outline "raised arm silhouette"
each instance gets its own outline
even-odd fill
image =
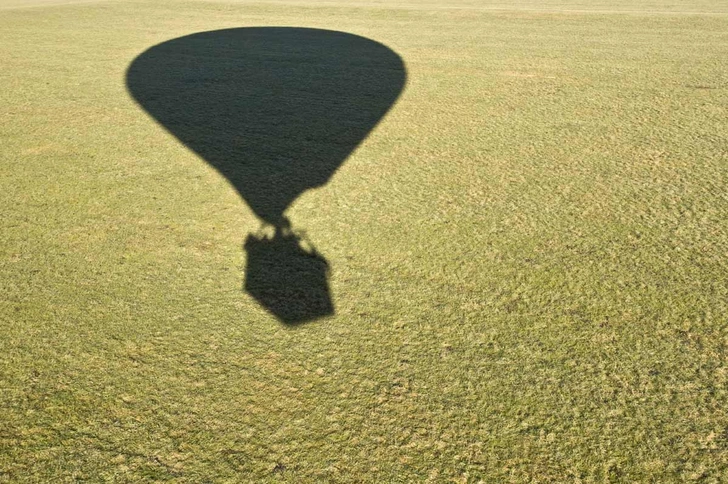
[[[347,33],[307,28],[259,27],[202,32],[166,41],[141,53],[127,69],[127,88],[135,100],[161,125],[225,176],[264,224],[272,227],[272,236],[250,234],[244,246],[247,253],[245,289],[282,322],[294,324],[312,320],[335,313],[328,282],[328,264],[309,242],[306,249],[284,213],[294,200],[306,190],[324,185],[393,105],[405,85],[406,73],[402,59],[392,50],[375,41]]]

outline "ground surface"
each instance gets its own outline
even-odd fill
[[[118,1],[82,3],[9,0],[0,7],[0,482],[264,482],[726,482],[728,471],[728,4],[721,1],[600,1],[518,2],[434,1],[146,2]],[[260,223],[225,178],[158,124],[132,99],[125,86],[126,69],[141,52],[164,41],[197,32],[244,26],[301,26],[343,31],[376,40],[400,55],[407,69],[407,85],[395,106],[323,187],[304,193],[287,213],[330,263],[335,316],[293,327],[280,323],[243,290],[246,238]]]

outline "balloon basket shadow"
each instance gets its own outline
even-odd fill
[[[315,320],[335,314],[329,286],[329,264],[309,243],[304,244],[305,240],[291,231],[278,227],[273,236],[265,235],[249,235],[244,245],[247,256],[245,276],[245,290],[260,304],[283,323],[293,325]]]

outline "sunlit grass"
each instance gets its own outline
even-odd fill
[[[299,482],[626,482],[723,481],[728,479],[728,255],[728,10],[722,2],[650,2],[639,12],[628,2],[521,2],[512,6],[463,0],[442,5],[431,2],[103,2],[1,10],[0,20],[0,482],[150,481],[199,482],[278,481]],[[155,44],[191,33],[233,27],[277,25],[322,28],[354,33],[383,43],[405,59],[409,81],[396,106],[324,187],[304,194],[287,214],[329,260],[335,316],[292,328],[277,322],[244,291],[244,239],[261,225],[225,179],[152,120],[127,94],[123,77],[134,57]]]

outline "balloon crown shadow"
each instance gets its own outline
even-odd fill
[[[316,29],[284,27],[254,27],[201,32],[163,42],[144,51],[128,67],[126,78],[129,93],[155,120],[228,179],[258,218],[275,229],[273,236],[249,235],[244,247],[247,254],[244,289],[282,322],[292,324],[313,320],[335,313],[329,285],[329,263],[292,228],[284,213],[304,191],[324,185],[393,105],[405,85],[406,71],[402,59],[392,50],[378,42],[348,33]]]

